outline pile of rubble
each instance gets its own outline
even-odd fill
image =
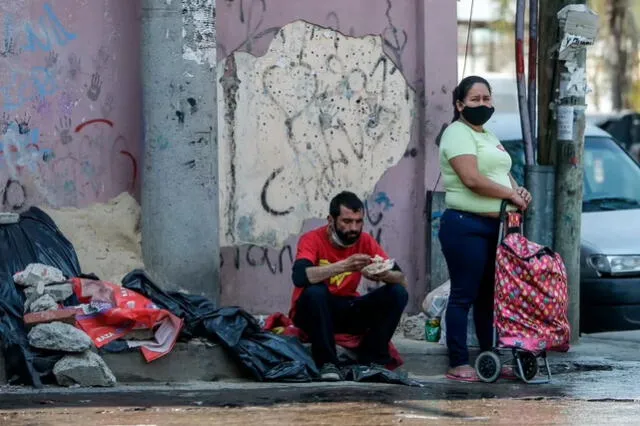
[[[102,358],[94,352],[94,346],[92,340],[85,332],[74,326],[76,314],[81,311],[77,308],[63,308],[60,304],[74,295],[72,284],[67,282],[61,270],[42,264],[29,264],[25,270],[15,274],[14,281],[23,290],[26,297],[24,322],[27,329],[29,345],[37,349],[53,353],[64,354],[54,367],[53,372],[58,383],[63,386],[113,386],[117,383],[115,377]]]

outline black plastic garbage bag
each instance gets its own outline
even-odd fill
[[[80,276],[80,267],[77,255],[72,245],[59,230],[53,220],[40,209],[33,207],[20,215],[20,220],[17,224],[0,225],[0,337],[5,358],[7,376],[11,383],[20,384],[31,384],[37,387],[42,387],[41,375],[49,375],[49,371],[40,371],[34,367],[35,354],[29,347],[23,321],[24,295],[16,287],[13,281],[13,275],[22,270],[31,263],[40,263],[52,266],[61,270],[66,277]]]
[[[237,345],[232,348],[245,366],[250,370],[255,378],[259,380],[270,381],[305,382],[312,380],[319,374],[313,360],[297,338],[277,335],[270,332],[257,332],[240,339]]]
[[[408,374],[392,371],[380,366],[351,365],[347,367],[342,368],[341,371],[345,379],[346,380],[360,382],[380,382],[392,384],[399,384],[417,387],[424,387],[420,382],[408,378]]]
[[[220,341],[228,347],[236,347],[243,338],[254,337],[260,333],[261,329],[255,318],[241,309],[236,307],[223,307],[209,314],[203,320],[204,329],[208,332],[213,332]]]
[[[41,351],[36,350],[36,353],[33,358],[33,363],[34,369],[38,374],[42,383],[46,385],[51,384],[57,384],[56,378],[53,372],[53,369],[56,363],[69,353],[54,351]]]
[[[258,381],[310,381],[317,377],[319,373],[311,356],[297,339],[281,336],[268,332],[263,332],[254,317],[238,307],[227,307],[216,309],[211,301],[203,297],[176,292],[165,292],[154,283],[147,274],[140,270],[134,270],[122,279],[123,287],[144,295],[161,308],[165,309],[184,319],[185,325],[183,331],[189,338],[201,337],[220,342],[251,374]]]

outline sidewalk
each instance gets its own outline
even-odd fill
[[[148,365],[139,353],[110,354],[100,353],[115,375],[119,384],[134,384],[208,382],[219,381],[249,381],[242,374],[235,360],[230,357],[221,346],[200,341],[194,341],[187,344],[181,342],[166,356]],[[549,360],[554,373],[565,373],[594,370],[605,370],[628,363],[639,363],[638,351],[640,347],[640,331],[586,335],[566,353],[549,353]],[[402,337],[395,337],[393,341],[406,363],[399,369],[418,379],[442,377],[448,365],[447,348],[441,344],[412,340]],[[4,359],[0,353],[0,384],[6,383],[4,376]],[[477,349],[471,348],[472,359],[477,353]]]
[[[640,330],[637,331],[612,333],[604,333],[582,336],[578,344],[572,346],[568,352],[564,353],[553,352],[548,354],[550,364],[553,372],[570,372],[609,368],[615,365],[628,362],[640,362],[638,351],[640,347]],[[443,344],[412,340],[396,336],[393,341],[405,361],[401,369],[413,376],[424,377],[442,376],[446,370],[448,365],[447,349]],[[473,359],[478,352],[478,348],[470,348],[470,354]]]

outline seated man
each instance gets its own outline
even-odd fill
[[[330,201],[328,224],[306,233],[300,237],[292,270],[292,278],[294,285],[290,315],[295,325],[308,334],[312,347],[312,355],[319,369],[322,380],[342,380],[342,375],[338,370],[334,333],[365,334],[357,353],[359,363],[385,365],[391,361],[388,347],[408,300],[405,276],[396,264],[391,270],[374,275],[361,271],[377,255],[387,260],[388,256],[372,236],[363,232],[364,204],[354,193],[344,191]],[[362,276],[373,281],[385,282],[385,285],[363,296],[358,296],[357,289]]]

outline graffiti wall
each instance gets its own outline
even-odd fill
[[[302,1],[229,0],[217,2],[219,147],[221,235],[222,304],[238,304],[260,314],[288,310],[291,291],[291,267],[299,234],[325,222],[330,198],[342,189],[353,190],[366,200],[366,232],[370,232],[399,263],[410,280],[410,310],[415,311],[425,294],[425,193],[438,182],[436,138],[442,126],[450,120],[450,91],[455,84],[456,31],[455,26],[455,2],[404,0]],[[363,283],[362,290],[366,292],[371,283]]]
[[[137,7],[136,2],[127,2],[68,0],[64,1],[14,0],[0,3],[0,123],[0,211],[18,211],[31,205],[48,204],[54,206],[84,206],[96,201],[104,201],[124,191],[137,192],[138,172],[140,114]]]
[[[383,49],[381,36],[355,37],[342,36],[339,32],[301,21],[297,21],[282,28],[272,42],[267,53],[258,58],[244,52],[236,52],[221,64],[219,75],[221,100],[219,112],[220,200],[221,221],[224,227],[222,245],[248,243],[279,246],[291,235],[299,232],[305,219],[325,216],[330,199],[344,187],[364,196],[371,194],[383,173],[401,159],[410,140],[410,131],[414,114],[414,93]]]

